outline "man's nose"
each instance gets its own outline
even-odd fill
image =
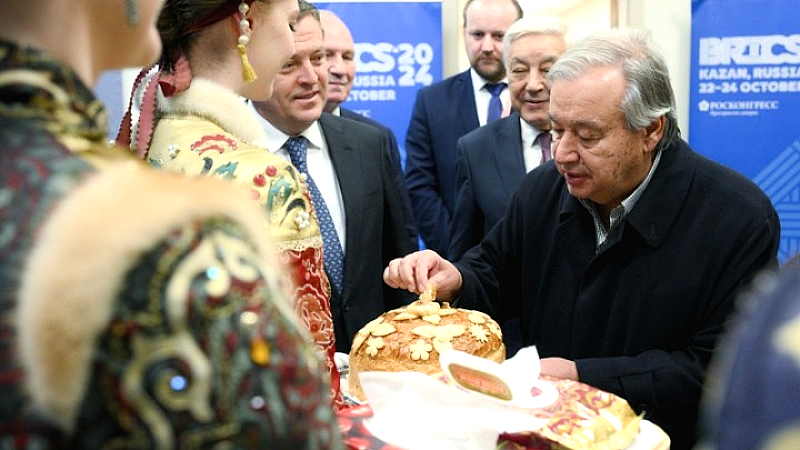
[[[487,34],[487,35],[482,38],[480,42],[480,50],[483,52],[493,52],[495,49],[494,40],[492,36]]]
[[[314,83],[318,81],[318,76],[314,66],[312,65],[310,61],[304,61],[301,65],[299,69],[300,73],[299,79],[304,82]]]
[[[540,71],[532,68],[529,72],[528,78],[526,84],[526,90],[531,91],[539,91],[544,89],[545,85],[546,79]]]
[[[565,162],[573,159],[577,154],[575,145],[575,141],[571,134],[561,132],[558,138],[554,138],[551,145],[551,150],[553,154],[553,157],[556,162]]]
[[[339,74],[343,72],[343,58],[339,55],[331,55],[326,58],[330,67],[329,69],[331,73]]]

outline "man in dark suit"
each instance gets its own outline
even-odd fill
[[[457,141],[458,155],[456,174],[458,192],[450,230],[451,235],[449,258],[456,261],[471,247],[478,244],[504,213],[509,199],[521,182],[525,174],[551,158],[550,147],[549,91],[545,78],[551,66],[566,49],[566,25],[556,17],[540,16],[522,18],[509,27],[504,38],[504,59],[509,80],[509,89],[514,112],[509,116],[472,131]]]
[[[275,79],[272,98],[263,102],[253,102],[254,109],[259,113],[268,138],[267,147],[277,154],[290,157],[300,172],[308,175],[309,188],[322,232],[326,272],[331,282],[331,303],[337,351],[349,352],[352,337],[361,327],[384,312],[409,302],[413,298],[409,293],[396,290],[384,285],[381,278],[382,267],[391,259],[408,253],[417,247],[403,224],[403,215],[380,133],[373,127],[322,112],[325,103],[328,72],[318,11],[301,0],[301,13],[295,28],[295,52]],[[293,143],[300,141],[307,147],[306,161],[296,162]],[[343,275],[337,273],[343,263]],[[315,197],[315,187],[320,197]]]
[[[407,167],[406,176],[412,208],[418,229],[426,247],[445,255],[449,246],[449,228],[456,197],[455,165],[457,140],[465,134],[499,115],[502,110],[508,110],[509,100],[508,90],[502,87],[506,75],[502,59],[502,40],[507,28],[522,15],[522,10],[516,0],[467,0],[464,11],[464,39],[471,69],[429,86],[418,91],[406,137]]]
[[[332,11],[320,10],[320,18],[324,33],[324,43],[326,58],[329,64],[329,80],[327,92],[327,99],[324,111],[334,115],[354,120],[371,125],[380,131],[391,165],[395,184],[399,195],[405,218],[406,227],[410,236],[416,241],[418,234],[411,207],[407,187],[404,176],[397,140],[392,130],[377,121],[351,110],[341,107],[342,103],[346,101],[352,88],[356,70],[354,41],[351,32],[344,22]]]

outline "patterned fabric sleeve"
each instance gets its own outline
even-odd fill
[[[332,404],[338,409],[345,406],[340,390],[340,376],[334,362],[335,343],[330,306],[330,285],[323,267],[322,244],[317,217],[312,210],[311,201],[304,181],[298,171],[287,161],[271,153],[266,149],[247,144],[224,130],[215,123],[197,115],[184,114],[163,116],[157,125],[148,157],[150,164],[159,168],[190,175],[215,177],[230,181],[245,188],[253,200],[259,204],[266,215],[266,229],[274,244],[281,254],[287,286],[291,286],[291,299],[296,313],[301,319],[324,359],[330,376]],[[191,90],[181,95],[192,95]]]
[[[292,314],[287,301],[260,269],[255,252],[232,223],[222,220],[211,220],[184,227],[143,258],[143,263],[128,275],[124,294],[100,340],[90,385],[99,387],[89,392],[88,403],[104,407],[83,408],[78,424],[76,448],[100,448],[108,436],[119,435],[117,442],[152,448],[181,448],[192,442],[202,447],[227,442],[238,448],[260,447],[317,449],[332,448],[338,438],[327,399],[321,364]],[[100,436],[101,442],[90,441]]]
[[[22,283],[19,321],[21,353],[35,409],[71,434],[72,448],[220,448],[263,448],[340,449],[340,435],[328,398],[328,380],[308,333],[294,315],[268,245],[254,234],[260,231],[259,215],[242,213],[249,208],[228,208],[222,205],[234,199],[225,183],[169,177],[166,183],[158,174],[124,170],[116,175],[105,173],[62,204],[46,224],[31,257]],[[150,210],[149,220],[131,221],[157,192],[164,206]],[[86,219],[86,203],[109,214],[104,220]],[[107,203],[115,200],[101,191],[110,184],[117,185],[114,195],[123,206],[115,209]],[[204,191],[208,205],[193,205],[194,194]],[[65,270],[76,253],[81,253],[81,265]],[[142,202],[120,202],[136,191]],[[106,227],[111,230],[101,237],[93,227]]]
[[[307,332],[293,314],[276,267],[279,259],[264,232],[264,216],[232,184],[145,171],[141,162],[106,145],[105,108],[67,65],[40,51],[0,39],[0,192],[0,448],[286,448],[313,449],[342,448],[327,396],[328,382]]]

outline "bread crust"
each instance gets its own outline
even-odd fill
[[[444,350],[455,349],[500,363],[505,360],[505,350],[499,325],[485,313],[462,309],[452,308],[446,303],[441,304],[422,299],[404,307],[387,312],[366,325],[356,334],[350,353],[350,370],[348,381],[350,395],[361,401],[367,400],[358,378],[359,373],[369,371],[416,371],[431,375],[440,372],[439,355]]]

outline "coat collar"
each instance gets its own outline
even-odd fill
[[[677,218],[687,195],[696,169],[696,162],[692,149],[682,140],[677,140],[663,150],[660,164],[654,173],[649,185],[633,209],[624,221],[636,231],[649,246],[656,248],[662,244]],[[568,194],[562,196],[559,212],[559,217],[562,224],[570,219],[585,214],[589,223],[593,223],[590,215],[575,197]],[[560,189],[567,191],[562,178],[559,183]]]
[[[627,221],[642,237],[651,247],[656,248],[662,244],[677,218],[688,194],[696,168],[696,160],[693,152],[683,140],[676,140],[662,151],[661,161],[648,186],[628,216]]]

